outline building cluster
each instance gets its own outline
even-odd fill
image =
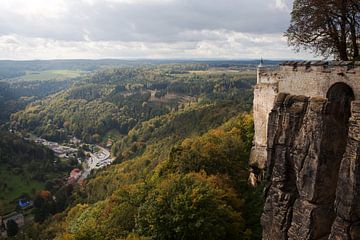
[[[8,223],[9,221],[13,221],[17,224],[18,228],[20,228],[24,226],[26,222],[26,217],[31,214],[31,211],[33,207],[33,203],[31,200],[25,199],[19,199],[17,202],[17,211],[14,211],[10,213],[0,216],[0,237],[7,237],[7,233]]]
[[[78,150],[79,149],[61,145],[57,144],[59,143],[48,141],[46,140],[41,138],[37,138],[35,141],[35,143],[44,145],[53,151],[57,157],[64,158],[68,158],[72,157],[76,158]],[[78,141],[80,141],[79,139]]]

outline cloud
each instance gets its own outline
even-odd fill
[[[289,51],[286,45],[286,40],[277,34],[269,34],[265,35],[253,34],[247,34],[232,32],[221,31],[205,33],[208,35],[221,35],[221,38],[215,40],[204,40],[196,42],[175,42],[171,43],[151,42],[107,41],[68,41],[38,38],[28,38],[15,35],[0,36],[0,50],[2,59],[35,59],[54,59],[95,58],[119,58],[126,59],[147,58],[160,59],[164,58],[173,59],[233,59],[256,58],[263,57],[269,59],[300,58],[306,58],[308,55],[300,55]]]
[[[95,40],[132,41],[180,41],[179,34],[193,30],[217,30],[221,29],[249,33],[278,33],[283,31],[288,24],[289,16],[283,13],[286,3],[280,0],[224,0],[196,0],[98,0],[33,0],[29,1],[25,0],[0,0],[1,7],[0,12],[1,23],[0,28],[0,34],[10,34],[14,33],[25,36],[40,37],[67,40],[83,40],[83,32],[87,30],[87,36]]]
[[[276,8],[283,11],[288,12],[290,11],[289,4],[285,1],[287,0],[275,0],[275,8]]]
[[[16,58],[29,55],[37,58],[122,57],[143,57],[188,58],[192,57],[217,58],[235,58],[254,57],[262,51],[264,55],[278,55],[271,50],[276,47],[285,57],[292,55],[281,35],[288,25],[291,0],[154,0],[14,0],[0,0],[0,49],[3,53],[1,58]],[[7,43],[15,40],[16,43]]]

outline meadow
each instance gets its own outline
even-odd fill
[[[26,194],[35,194],[35,192],[44,188],[44,183],[38,182],[40,181],[33,180],[27,177],[26,174],[18,175],[14,174],[6,168],[2,166],[0,168],[0,183],[4,183],[0,187],[2,192],[0,196],[0,215],[5,214],[13,210],[16,204],[16,199],[20,196]]]
[[[49,81],[47,80],[61,81],[69,79],[71,79],[83,76],[89,73],[90,72],[79,70],[46,70],[44,71],[25,71],[24,75],[13,78],[5,79],[2,81],[12,82],[33,81]]]

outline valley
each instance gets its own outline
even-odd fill
[[[111,239],[115,236],[143,236],[155,234],[145,227],[153,220],[144,218],[148,213],[125,215],[117,220],[122,227],[114,228],[111,222],[103,221],[102,229],[109,229],[104,232],[91,225],[92,211],[103,211],[112,206],[112,212],[120,215],[134,211],[150,211],[144,204],[155,207],[156,202],[149,202],[152,193],[167,194],[163,187],[187,181],[196,188],[204,188],[211,196],[203,196],[209,204],[225,204],[235,219],[223,221],[235,221],[241,225],[219,227],[237,227],[237,234],[247,234],[250,240],[260,235],[258,220],[261,200],[258,190],[249,188],[247,184],[247,159],[252,144],[253,128],[252,118],[249,113],[252,105],[252,90],[256,77],[253,65],[233,64],[224,68],[224,63],[174,63],[113,67],[94,71],[74,78],[54,79],[39,79],[54,71],[47,70],[36,78],[2,80],[11,88],[3,88],[4,96],[17,84],[35,86],[34,91],[22,93],[33,100],[18,105],[3,118],[3,133],[35,148],[43,149],[52,156],[47,164],[48,173],[41,178],[25,173],[34,169],[23,166],[18,175],[11,164],[12,159],[17,158],[17,152],[8,156],[5,170],[14,172],[15,179],[3,174],[3,181],[11,185],[6,198],[2,197],[3,216],[12,211],[21,212],[16,206],[18,199],[30,199],[34,204],[31,211],[23,213],[27,220],[25,225],[21,225],[22,233],[17,237],[34,236],[39,239],[65,238],[69,235],[76,236],[86,235],[86,239]],[[56,82],[65,84],[58,88],[50,88],[39,95],[37,89]],[[230,195],[227,197],[217,190],[216,184],[228,189]],[[84,218],[83,214],[89,215],[83,223],[66,224]],[[35,153],[34,157],[41,164],[46,164]],[[141,221],[144,226],[133,225],[134,221]],[[68,218],[53,218],[70,214]],[[109,200],[118,202],[113,207]],[[28,162],[25,157],[19,164]],[[215,218],[222,217],[219,211]],[[121,221],[126,221],[128,225],[122,225]],[[41,224],[41,229],[36,228],[37,224]],[[125,195],[133,196],[126,200]],[[198,215],[199,220],[206,216]],[[169,212],[170,221],[173,213]],[[181,231],[192,231],[185,228]],[[39,81],[41,85],[33,85]],[[19,187],[25,184],[27,188]],[[229,203],[228,197],[233,198]]]
[[[0,0],[0,240],[352,240],[360,240],[360,0],[210,0],[33,0]]]

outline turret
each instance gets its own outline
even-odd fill
[[[264,65],[263,59],[261,57],[260,63],[257,68],[257,84],[261,83],[260,77],[261,73],[263,73],[266,69]]]

